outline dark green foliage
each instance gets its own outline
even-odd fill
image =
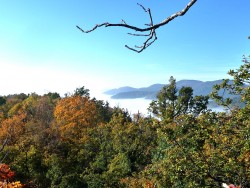
[[[220,84],[214,86],[213,91],[210,96],[219,104],[229,108],[230,109],[233,107],[245,106],[245,104],[248,104],[250,100],[250,91],[249,87],[250,81],[250,75],[249,71],[250,67],[250,62],[248,57],[244,56],[243,55],[243,60],[244,64],[240,66],[240,68],[236,70],[231,70],[227,73],[234,78],[232,83],[229,79],[222,80],[224,81]],[[227,92],[234,96],[239,94],[240,98],[236,97],[231,98],[227,97],[224,96],[224,92],[225,93]],[[232,106],[234,105],[231,105],[236,103],[238,105],[236,106]],[[239,100],[241,101],[237,103],[238,100],[239,101]]]
[[[75,90],[73,95],[77,96],[88,97],[89,97],[89,89],[85,89],[85,87],[83,86],[80,88],[76,88],[76,90]]]
[[[192,113],[190,114],[198,115],[201,113],[206,111],[209,97],[207,96],[197,96],[193,99],[193,89],[190,87],[182,87],[179,91],[177,90],[176,81],[173,77],[171,77],[170,76],[169,85],[164,86],[162,90],[158,93],[157,98],[157,100],[151,102],[149,109],[149,111],[155,115],[163,120],[172,120],[181,115],[188,114]]]
[[[43,96],[47,96],[52,99],[59,99],[60,97],[60,95],[58,93],[54,92],[55,93],[50,92],[46,94]]]
[[[106,188],[126,187],[135,188],[171,187],[175,188],[198,187],[220,187],[222,183],[233,183],[243,188],[250,187],[250,104],[250,88],[245,83],[249,81],[249,61],[245,57],[244,64],[238,70],[229,72],[234,78],[233,83],[227,80],[216,86],[212,95],[221,105],[232,105],[230,99],[224,99],[220,92],[224,90],[233,94],[240,94],[242,100],[246,105],[242,108],[230,108],[232,111],[218,113],[207,110],[209,96],[193,96],[193,89],[189,87],[177,88],[175,79],[171,76],[169,85],[165,86],[158,95],[156,100],[152,101],[149,110],[158,117],[145,117],[138,113],[131,116],[126,110],[118,108],[110,108],[108,103],[94,98],[90,99],[88,90],[83,87],[75,90],[75,95],[62,98],[56,93],[49,93],[41,96],[34,93],[28,96],[23,94],[4,97],[5,101],[0,106],[0,143],[4,143],[7,137],[7,143],[0,153],[0,158],[16,172],[16,179],[30,184],[34,187]],[[88,103],[88,107],[83,107]]]
[[[101,100],[96,100],[98,99],[94,98],[91,100],[94,101],[95,104],[98,112],[98,116],[99,116],[98,118],[99,122],[109,122],[112,116],[112,108],[110,107],[108,102],[107,101],[105,102]]]
[[[5,98],[0,96],[0,106],[6,103],[6,99]]]

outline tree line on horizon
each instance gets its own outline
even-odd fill
[[[118,107],[110,107],[107,102],[90,97],[89,90],[83,87],[79,88],[62,98],[58,93],[51,93],[40,95],[33,93],[28,95],[24,94],[9,95],[0,97],[0,183],[14,187],[67,187],[76,188],[88,187],[92,188],[111,187],[138,188],[185,187],[220,187],[223,183],[239,185],[243,188],[250,187],[250,119],[249,115],[250,109],[250,87],[244,85],[250,81],[250,63],[248,58],[244,57],[242,66],[236,70],[230,70],[229,74],[233,77],[233,83],[225,79],[223,83],[214,86],[214,90],[210,95],[218,104],[228,108],[228,112],[213,112],[207,108],[209,96],[194,96],[192,87],[176,88],[176,81],[172,76],[168,84],[157,94],[157,99],[152,101],[149,106],[150,116],[144,116],[139,113],[131,115],[125,110]],[[242,96],[241,100],[245,105],[241,108],[231,106],[232,100],[221,96],[221,91],[225,91]]]

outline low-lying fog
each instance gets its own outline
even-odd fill
[[[148,112],[147,107],[148,109],[150,102],[153,100],[143,99],[145,98],[129,99],[112,99],[110,95],[100,94],[96,95],[95,94],[96,99],[101,100],[108,101],[110,105],[110,107],[115,107],[119,106],[121,108],[127,109],[130,114],[135,114],[139,112],[145,115],[148,115]],[[220,112],[222,111],[226,111],[222,108],[224,107],[217,107],[212,109],[214,111]]]

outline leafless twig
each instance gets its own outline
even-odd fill
[[[81,27],[77,26],[76,27],[81,31],[84,33],[88,33],[92,32],[98,28],[101,27],[124,27],[135,31],[144,33],[145,32],[150,32],[146,34],[136,34],[128,33],[129,35],[138,36],[147,37],[147,38],[143,44],[141,45],[143,46],[135,46],[134,48],[130,47],[127,45],[125,45],[125,47],[131,50],[139,53],[146,49],[148,47],[157,40],[156,31],[158,28],[167,24],[171,21],[180,16],[182,16],[198,1],[196,0],[190,0],[190,1],[186,6],[185,8],[180,11],[177,12],[166,18],[166,19],[159,23],[155,24],[153,24],[153,21],[151,11],[149,8],[147,9],[143,6],[141,4],[137,4],[149,15],[150,19],[150,24],[144,24],[148,27],[142,28],[128,24],[123,20],[122,19],[121,23],[114,24],[107,22],[101,24],[97,24],[91,29],[87,30],[83,30]]]
[[[3,151],[3,150],[6,145],[8,141],[8,138],[6,138],[3,143],[0,149],[0,152]]]

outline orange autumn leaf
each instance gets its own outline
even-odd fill
[[[24,132],[25,126],[25,121],[26,115],[24,114],[20,114],[18,115],[14,115],[14,116],[4,120],[0,128],[0,140],[2,140],[6,139],[7,136],[11,142],[15,142],[18,137]]]
[[[87,97],[75,96],[71,96],[73,97],[68,97],[60,100],[56,106],[55,109],[54,114],[56,122],[59,128],[59,130],[64,137],[69,135],[74,136],[78,135],[84,128],[92,127],[96,125],[97,119],[97,112],[96,108],[95,103],[88,98]]]

